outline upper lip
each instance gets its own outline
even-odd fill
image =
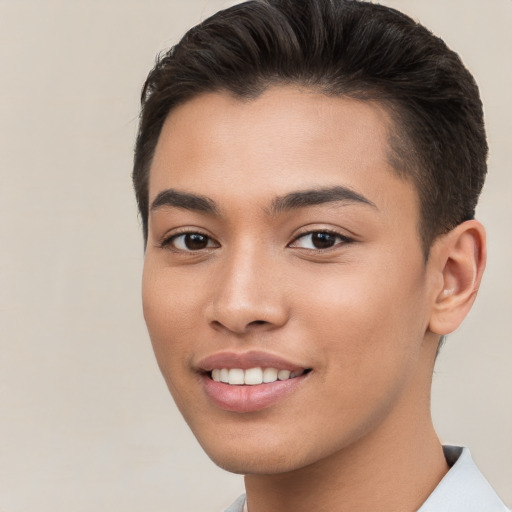
[[[307,369],[308,367],[288,360],[280,356],[266,352],[258,351],[239,352],[223,351],[205,357],[199,360],[196,367],[201,371],[208,372],[214,369],[230,368],[247,369],[256,367],[269,368],[274,368],[278,370],[286,370],[295,371]]]

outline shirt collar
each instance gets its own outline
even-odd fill
[[[508,512],[508,510],[479,470],[473,460],[468,447],[444,446],[443,448],[446,459],[451,468],[430,496],[417,512]]]

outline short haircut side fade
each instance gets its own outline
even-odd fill
[[[412,180],[419,194],[421,223],[419,230],[425,255],[436,237],[473,216],[486,173],[487,148],[482,108],[477,85],[457,55],[428,30],[405,15],[388,7],[356,0],[252,0],[219,12],[187,32],[180,42],[160,57],[147,79],[142,92],[142,109],[135,151],[133,178],[145,239],[148,234],[148,195],[149,173],[154,152],[165,119],[175,107],[203,93],[226,91],[243,100],[255,99],[270,86],[294,84],[329,95],[379,102],[388,110],[393,123],[389,130],[390,152],[389,159],[399,176]]]

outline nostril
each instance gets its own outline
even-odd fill
[[[264,320],[256,320],[245,323],[241,322],[240,324],[234,320],[224,323],[218,320],[214,320],[209,323],[216,330],[222,330],[227,329],[228,331],[235,332],[240,334],[244,334],[250,332],[272,326],[272,323]]]
[[[269,322],[262,320],[256,320],[248,323],[247,326],[252,326],[265,325]],[[216,326],[221,327],[223,326],[222,322],[221,322],[217,320],[213,320],[211,323]]]

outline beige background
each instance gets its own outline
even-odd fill
[[[137,122],[139,89],[158,51],[174,43],[185,29],[229,2],[217,0],[0,0],[0,512],[171,511],[189,512],[222,510],[242,489],[242,479],[219,470],[202,453],[176,411],[156,367],[142,318],[139,295],[142,247],[130,179],[132,148]],[[512,133],[512,0],[388,0],[384,2],[417,17],[458,51],[478,79],[484,99],[491,150],[490,173],[478,215],[488,227],[490,252],[488,269],[477,304],[464,327],[450,338],[436,368],[433,403],[436,423],[443,441],[469,445],[478,464],[508,504],[512,505],[512,340],[510,334],[512,269],[512,158],[510,138]]]

